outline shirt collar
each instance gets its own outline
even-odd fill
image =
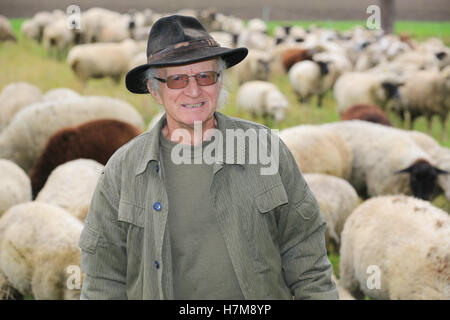
[[[161,131],[165,124],[167,123],[166,114],[164,113],[160,120],[157,123],[149,132],[143,149],[142,156],[137,165],[136,170],[136,175],[140,174],[146,170],[147,166],[150,161],[155,161],[160,162],[160,137]],[[217,129],[221,132],[223,139],[223,163],[230,164],[236,164],[244,167],[245,163],[243,162],[236,162],[227,158],[225,152],[226,154],[226,129],[237,129],[232,119],[221,113],[216,111],[214,115],[217,121]]]

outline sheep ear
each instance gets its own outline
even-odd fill
[[[398,170],[394,172],[395,174],[406,173],[410,173],[411,171],[411,166],[408,167],[400,170]]]
[[[325,75],[329,73],[328,63],[330,62],[320,61],[319,61],[317,62],[320,68],[320,71],[321,75]]]
[[[450,172],[449,172],[445,170],[443,170],[439,168],[435,167],[435,169],[437,172],[437,174],[450,174]]]
[[[443,60],[447,55],[447,53],[443,51],[435,53],[436,58],[440,60]]]

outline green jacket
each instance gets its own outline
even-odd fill
[[[212,202],[242,292],[246,299],[310,299],[338,299],[337,288],[331,279],[332,267],[328,259],[325,244],[326,224],[319,210],[318,204],[301,174],[295,161],[287,147],[280,140],[278,173],[271,175],[260,175],[260,164],[233,163],[225,157],[213,165],[213,177],[209,197]],[[159,134],[166,120],[165,115],[154,128],[127,143],[110,158],[99,179],[79,242],[82,253],[81,267],[85,274],[81,295],[81,299],[173,299],[170,238],[167,224],[168,200],[160,168]],[[216,111],[217,126],[225,138],[225,129],[269,129],[259,124],[226,116]],[[211,267],[220,268],[211,261]]]

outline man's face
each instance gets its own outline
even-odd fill
[[[204,128],[208,127],[214,123],[214,113],[216,109],[218,97],[222,86],[220,79],[214,84],[207,86],[199,86],[195,78],[190,76],[188,85],[184,88],[180,89],[171,89],[167,87],[166,83],[160,83],[158,92],[149,89],[152,95],[159,103],[163,105],[166,111],[167,121],[172,130],[179,128],[188,128],[192,129],[194,125],[194,121],[201,121]],[[170,76],[180,74],[186,74],[191,76],[201,72],[210,71],[218,71],[218,62],[214,59],[186,65],[162,68],[158,70],[158,77],[165,79]],[[154,79],[151,81],[159,81]]]

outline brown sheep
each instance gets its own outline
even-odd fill
[[[392,125],[387,115],[383,112],[381,108],[375,105],[360,104],[356,104],[351,107],[344,112],[341,116],[341,120],[353,120],[357,119],[367,121],[384,125],[388,126],[392,126]]]
[[[75,127],[62,128],[49,138],[45,147],[30,171],[30,178],[32,186],[33,198],[35,198],[38,193],[43,187],[48,177],[56,167],[66,162],[80,158],[91,159],[105,165],[114,152],[123,145],[143,132],[130,124],[121,121],[110,119],[102,119],[87,122]]]
[[[282,58],[282,63],[284,68],[286,72],[288,72],[292,66],[296,63],[300,61],[307,60],[311,60],[312,58],[312,54],[311,50],[295,48],[291,48],[293,49],[288,49],[284,51],[281,58]]]

